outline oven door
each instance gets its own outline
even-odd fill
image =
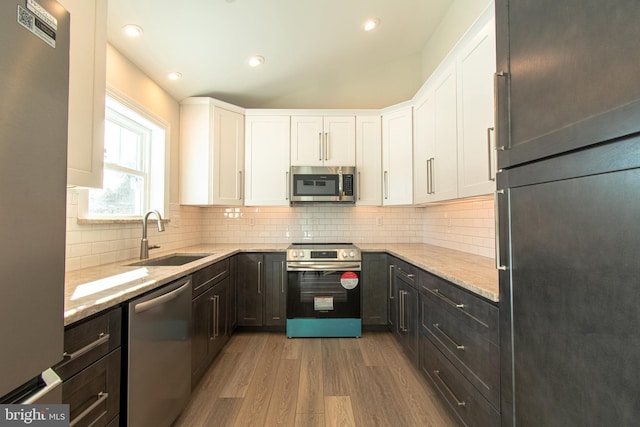
[[[288,271],[287,319],[300,318],[361,318],[361,293],[360,272],[351,270],[304,270],[302,271]]]

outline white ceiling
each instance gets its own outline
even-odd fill
[[[109,0],[108,39],[111,44],[140,68],[177,100],[192,96],[209,96],[247,108],[381,108],[410,99],[423,82],[421,70],[421,51],[451,4],[454,0]],[[122,27],[130,22],[139,25],[144,29],[143,37],[128,40],[122,33]],[[363,22],[370,17],[381,19],[379,28],[369,34],[361,30]],[[255,54],[265,56],[266,62],[255,70],[247,65],[248,58]],[[171,82],[166,75],[172,71],[181,72],[182,79]]]

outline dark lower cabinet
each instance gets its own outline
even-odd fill
[[[65,328],[64,360],[53,368],[63,380],[62,393],[62,403],[69,404],[71,426],[99,426],[116,425],[120,408],[121,340],[122,310],[117,308]]]
[[[420,370],[431,383],[450,408],[460,423],[467,426],[500,426],[500,414],[482,395],[435,345],[426,335],[420,333]],[[535,424],[535,420],[531,421]]]
[[[417,269],[410,264],[396,258],[393,258],[390,269],[391,289],[394,297],[389,299],[390,303],[390,328],[402,346],[409,359],[416,368],[418,367],[418,355],[419,351],[418,344],[418,310]]]
[[[425,271],[420,271],[419,278],[420,306],[420,369],[438,390],[455,414],[465,425],[499,425],[500,387],[499,311],[496,305],[477,296]]]
[[[214,359],[225,345],[230,336],[229,323],[229,308],[228,304],[230,288],[229,260],[227,259],[204,268],[192,274],[193,286],[192,315],[193,323],[191,355],[191,383],[193,388]]]
[[[388,269],[387,260],[388,256],[384,253],[363,253],[362,256],[362,316],[362,322],[363,326],[386,326],[388,321],[388,284],[387,275]]]
[[[238,326],[251,327],[284,327],[286,323],[286,300],[287,278],[285,259],[285,253],[241,253],[237,255],[237,270]]]

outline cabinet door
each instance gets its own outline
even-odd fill
[[[69,97],[69,107],[67,185],[98,188],[102,187],[103,174],[106,67],[107,0],[60,0],[61,5],[71,14]]]
[[[326,166],[356,166],[355,116],[345,116],[343,117],[323,117],[324,144],[323,163]]]
[[[418,204],[429,202],[431,198],[433,175],[432,165],[435,154],[435,103],[433,90],[427,92],[425,96],[417,102],[414,111],[414,146],[413,161],[414,203]]]
[[[320,116],[291,116],[291,165],[298,166],[319,166],[323,165],[324,153],[323,118]]]
[[[274,206],[285,206],[289,204],[289,158],[290,136],[290,120],[288,116],[248,116],[246,120],[246,142],[245,165],[246,176],[245,189],[245,205]]]
[[[192,301],[192,320],[193,324],[191,344],[191,367],[192,387],[195,385],[206,369],[208,364],[209,339],[211,335],[212,325],[212,288],[200,295]]]
[[[214,114],[214,164],[212,173],[214,190],[212,204],[235,205],[243,205],[244,177],[244,118],[241,114],[215,107]]]
[[[382,202],[382,144],[381,121],[380,116],[358,116],[356,119],[356,145],[357,199],[356,204],[362,206],[368,205],[375,206],[380,206]]]
[[[413,200],[412,173],[413,132],[412,127],[412,108],[408,107],[382,116],[383,141],[383,205],[411,205]]]
[[[493,134],[493,114],[494,110],[493,93],[493,75],[495,71],[495,33],[493,19],[463,48],[458,63],[458,90],[459,110],[458,133],[458,197],[467,197],[492,193],[495,189],[495,161],[491,141]]]
[[[362,256],[362,319],[363,325],[387,325],[388,278],[387,271],[387,255],[383,253],[364,253]]]
[[[262,254],[242,253],[237,255],[237,287],[238,309],[238,326],[262,326],[263,322],[263,275],[264,259]]]
[[[229,336],[228,332],[227,315],[227,311],[229,280],[230,279],[226,278],[211,289],[211,293],[209,301],[212,309],[211,326],[211,332],[209,338],[208,361],[212,361],[221,350],[228,340]]]
[[[640,9],[636,0],[611,0],[606,2],[606,8],[601,1],[570,0],[559,2],[552,0],[497,0],[496,4],[497,52],[497,71],[504,73],[505,77],[498,77],[499,144],[507,149],[499,153],[499,169],[557,154],[640,131],[640,86],[638,82],[640,56],[635,54],[640,36]]]
[[[455,199],[458,195],[457,168],[458,145],[457,134],[456,71],[455,64],[451,63],[443,69],[442,73],[435,82],[434,91],[435,112],[434,125],[434,136],[435,152],[433,156],[431,165],[432,171],[431,193],[428,201],[435,201]]]
[[[267,254],[264,256],[265,272],[265,277],[264,322],[265,326],[284,326],[286,322],[286,293],[287,285],[286,281],[287,277],[286,273],[285,254],[276,253],[278,254]]]

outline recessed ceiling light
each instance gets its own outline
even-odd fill
[[[377,28],[379,26],[380,20],[376,18],[377,19],[368,19],[363,25],[363,29],[368,32],[373,30]]]
[[[261,65],[265,62],[265,58],[261,56],[252,56],[248,61],[249,66],[254,67],[260,66]]]
[[[138,37],[142,35],[144,31],[143,30],[139,25],[133,24],[128,24],[123,27],[123,29],[124,33],[128,36],[133,38]]]
[[[168,78],[171,80],[177,80],[181,78],[182,76],[182,74],[178,72],[172,72],[168,74]]]

